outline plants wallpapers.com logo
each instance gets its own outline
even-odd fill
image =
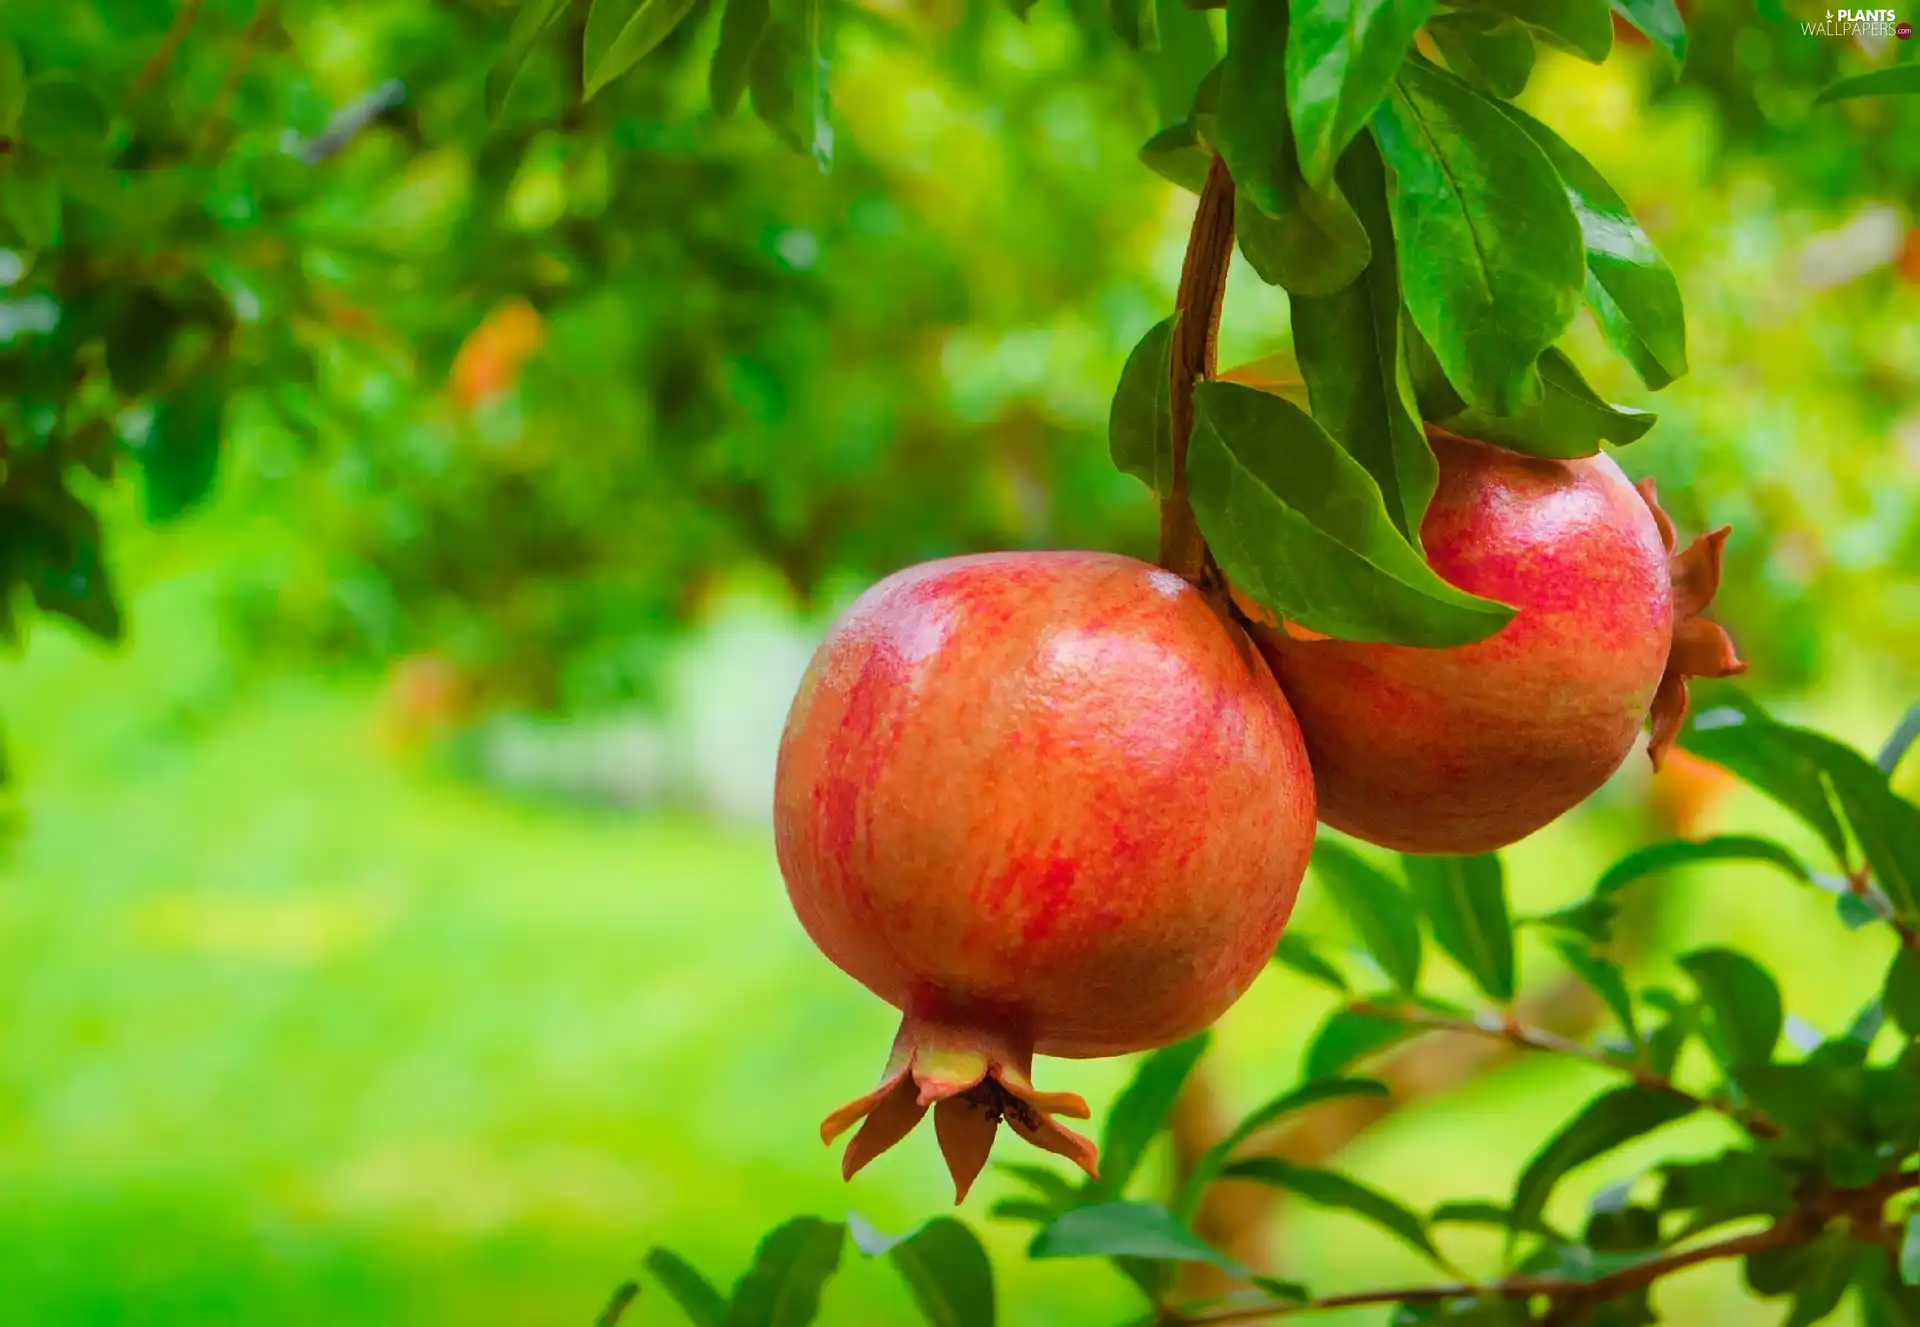
[[[1901,40],[1910,39],[1913,30],[1911,23],[1900,20],[1893,9],[1839,9],[1826,11],[1824,21],[1802,21],[1801,26],[1804,35],[1835,37],[1895,37]]]

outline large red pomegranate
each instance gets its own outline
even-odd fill
[[[1745,670],[1725,632],[1702,615],[1718,587],[1724,527],[1674,555],[1674,528],[1657,504],[1650,480],[1636,488],[1606,454],[1569,461],[1534,458],[1434,430],[1440,484],[1421,528],[1430,565],[1451,584],[1517,608],[1509,625],[1487,640],[1444,650],[1308,639],[1309,632],[1254,629],[1306,736],[1324,822],[1387,848],[1416,853],[1473,853],[1504,847],[1548,823],[1595,791],[1624,761],[1651,715],[1650,753],[1657,768],[1685,718],[1688,675],[1724,676]]]
[[[879,1086],[826,1118],[826,1142],[864,1118],[843,1159],[847,1177],[902,1138],[933,1107],[938,1141],[963,1199],[1003,1119],[1028,1141],[1095,1171],[1095,1146],[1052,1118],[1089,1115],[1080,1097],[1034,1089],[1032,1056],[1101,1057],[1165,1045],[1211,1024],[1261,971],[1294,904],[1314,837],[1314,795],[1303,742],[1285,699],[1245,635],[1178,576],[1125,557],[1083,551],[977,555],[923,564],[882,580],[850,607],[818,649],[794,701],[779,753],[775,797],[776,849],[793,905],[806,931],[833,962],[904,1014]]]

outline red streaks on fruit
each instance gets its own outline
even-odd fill
[[[1429,562],[1449,583],[1519,609],[1505,629],[1480,643],[1438,650],[1300,638],[1256,627],[1254,632],[1301,724],[1313,763],[1322,819],[1337,828],[1391,849],[1424,854],[1492,851],[1532,833],[1595,791],[1622,764],[1651,715],[1656,766],[1686,713],[1686,675],[1724,675],[1743,670],[1724,631],[1701,616],[1718,584],[1722,529],[1673,555],[1671,527],[1647,483],[1637,490],[1607,455],[1556,461],[1529,457],[1434,430],[1440,484],[1421,530]]]
[[[1084,1101],[1032,1087],[1032,1056],[1101,1057],[1161,1046],[1208,1026],[1261,971],[1291,911],[1312,843],[1315,800],[1303,742],[1286,701],[1244,635],[1180,578],[1123,556],[1054,551],[956,558],[908,569],[875,585],[835,624],[803,679],[782,742],[775,791],[776,846],[792,904],[806,931],[833,962],[902,1012],[903,1022],[879,1087],[827,1118],[827,1140],[864,1120],[843,1161],[849,1176],[935,1111],[935,1130],[962,1197],[984,1163],[999,1123],[1093,1172],[1094,1146],[1053,1119],[1087,1117]]]

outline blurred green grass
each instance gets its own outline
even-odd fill
[[[22,805],[0,881],[0,1239],[8,1285],[0,1321],[73,1326],[128,1323],[585,1324],[650,1243],[669,1243],[718,1280],[731,1281],[761,1232],[788,1214],[859,1212],[893,1230],[950,1209],[931,1138],[914,1137],[848,1188],[814,1131],[823,1112],[871,1084],[893,1028],[889,1013],[818,957],[787,911],[768,839],[676,817],[626,817],[515,802],[398,758],[381,743],[370,685],[354,679],[252,672],[230,653],[219,628],[218,587],[232,550],[186,538],[147,564],[132,645],[113,655],[45,630],[4,678]],[[1504,1194],[1531,1149],[1602,1081],[1583,1067],[1533,1060],[1400,1115],[1352,1148],[1340,1164],[1419,1203]],[[1881,937],[1841,932],[1824,897],[1733,868],[1678,880],[1646,978],[1671,975],[1671,955],[1697,943],[1736,943],[1781,966],[1792,1011],[1828,1029],[1844,1026],[1885,963]],[[1274,971],[1222,1022],[1213,1070],[1230,1099],[1246,1104],[1286,1086],[1327,997]],[[967,1211],[1001,1254],[1003,1321],[1019,1324],[1122,1322],[1136,1311],[1124,1282],[1100,1265],[1026,1264],[1022,1232],[980,1219],[1004,1183],[992,1176]],[[1282,1266],[1324,1291],[1427,1278],[1411,1257],[1350,1220],[1291,1207],[1275,1228]],[[1572,898],[1620,843],[1632,774],[1597,807],[1510,853],[1520,910]],[[861,1264],[833,1283],[823,1320],[856,1325],[916,1320],[889,1268]],[[1663,1295],[1677,1322],[1760,1323],[1773,1312],[1740,1301],[1730,1268],[1677,1277]],[[1596,1187],[1671,1153],[1711,1151],[1723,1125],[1702,1120],[1569,1182],[1555,1213],[1570,1222]],[[1127,1064],[1044,1064],[1045,1084],[1084,1091],[1103,1114]],[[1867,736],[1886,708],[1858,687],[1832,720]],[[1735,805],[1729,822],[1785,832],[1763,802]],[[1310,886],[1296,924],[1330,934],[1334,923]],[[664,1298],[649,1290],[628,1321],[678,1322]],[[1380,1321],[1378,1312],[1325,1317],[1335,1327]],[[1524,958],[1538,975],[1548,956],[1528,943]],[[1469,1264],[1494,1250],[1464,1241]]]

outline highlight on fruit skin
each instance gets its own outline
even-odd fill
[[[1286,701],[1244,632],[1180,577],[1129,558],[1096,552],[1029,552],[953,558],[909,568],[870,588],[829,631],[801,683],[781,744],[775,786],[775,844],[790,899],[802,926],[829,959],[903,1014],[878,1086],[827,1116],[821,1135],[829,1142],[859,1124],[842,1162],[848,1177],[904,1137],[928,1113],[961,1199],[984,1166],[999,1126],[1096,1174],[1095,1145],[1058,1121],[1089,1117],[1081,1098],[1034,1087],[1032,1057],[1101,1058],[1167,1045],[1212,1024],[1261,972],[1292,909],[1314,839],[1315,798],[1303,740]]]
[[[1251,628],[1301,723],[1314,769],[1321,819],[1336,828],[1392,850],[1416,853],[1469,854],[1498,849],[1534,832],[1588,797],[1618,769],[1650,722],[1649,752],[1657,768],[1685,720],[1689,676],[1726,676],[1745,670],[1724,630],[1703,616],[1717,588],[1726,528],[1701,537],[1681,551],[1649,480],[1636,487],[1604,453],[1571,461],[1534,458],[1430,428],[1440,480],[1421,529],[1429,564],[1451,584],[1517,608],[1508,625],[1487,640],[1441,650],[1328,640],[1289,628]]]

